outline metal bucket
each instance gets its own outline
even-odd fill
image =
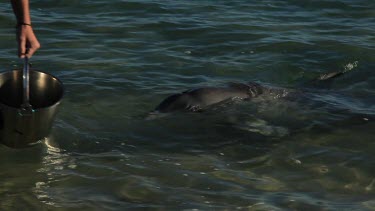
[[[23,100],[22,70],[12,70],[14,71],[5,72],[0,74],[0,141],[9,147],[18,148],[26,147],[34,145],[42,140],[49,135],[55,116],[57,112],[57,108],[63,96],[64,91],[62,82],[52,75],[38,71],[30,70],[30,103],[33,109],[31,112],[25,112],[21,107]]]

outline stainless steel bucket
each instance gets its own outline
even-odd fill
[[[32,146],[42,140],[49,135],[55,116],[57,112],[57,108],[63,96],[64,91],[62,82],[54,76],[40,71],[30,70],[30,103],[33,109],[32,111],[26,111],[20,108],[23,100],[22,70],[12,70],[14,71],[5,72],[0,74],[0,141],[4,144],[10,147],[17,148]]]

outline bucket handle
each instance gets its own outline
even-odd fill
[[[22,77],[23,83],[23,102],[18,112],[15,130],[15,132],[21,135],[23,135],[24,128],[31,125],[26,124],[31,122],[30,121],[26,121],[30,118],[32,118],[34,111],[29,101],[30,101],[29,95],[30,95],[29,74],[29,58],[25,56],[24,60],[23,73]]]
[[[32,107],[29,101],[30,101],[29,94],[30,96],[30,92],[29,77],[30,77],[29,70],[29,58],[27,57],[24,58],[23,75],[22,74],[23,82],[23,102],[21,106],[22,109],[27,110],[32,110]]]

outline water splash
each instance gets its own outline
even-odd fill
[[[289,129],[284,127],[271,125],[266,121],[261,119],[255,119],[257,120],[247,121],[243,124],[237,127],[239,128],[247,131],[262,134],[260,135],[271,136],[282,137],[288,134],[289,134]]]
[[[358,66],[358,61],[354,61],[354,62],[346,64],[344,67],[344,69],[343,73],[344,73],[348,72],[352,70]]]

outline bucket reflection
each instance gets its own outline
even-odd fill
[[[54,187],[58,182],[63,180],[68,173],[66,171],[76,168],[75,160],[67,153],[64,152],[64,150],[60,149],[55,141],[53,136],[43,139],[43,146],[45,149],[45,154],[42,159],[41,166],[37,171],[39,173],[44,175],[41,180],[35,181],[35,186],[33,189],[34,194],[39,201],[45,204],[55,207],[60,207],[58,198],[56,198],[60,193],[58,188]]]

